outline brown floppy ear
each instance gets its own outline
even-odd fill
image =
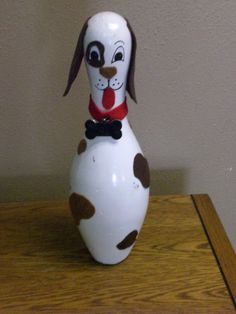
[[[83,40],[84,40],[85,33],[87,29],[88,25],[88,19],[83,26],[79,36],[76,48],[74,54],[70,69],[69,74],[67,85],[67,86],[63,95],[64,96],[66,96],[70,90],[71,86],[76,78],[79,71],[84,54]]]
[[[127,80],[127,84],[126,89],[132,99],[137,103],[136,95],[135,91],[134,80],[135,64],[136,50],[137,44],[136,37],[127,19],[126,18],[127,26],[131,34],[132,43],[131,58],[130,63]]]

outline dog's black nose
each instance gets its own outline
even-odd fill
[[[117,72],[117,71],[116,67],[101,67],[99,70],[100,74],[104,77],[108,79],[111,79]]]

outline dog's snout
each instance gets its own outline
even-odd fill
[[[101,67],[99,70],[100,74],[107,79],[111,79],[117,72],[117,71],[116,67]]]

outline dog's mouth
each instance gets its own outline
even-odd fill
[[[108,86],[107,86],[104,88],[100,88],[96,85],[94,85],[96,89],[101,90],[99,91],[104,91],[109,88],[110,88],[115,91],[119,90],[119,88],[120,90],[123,85],[123,81],[122,84],[117,88],[112,88],[109,84],[108,82]]]

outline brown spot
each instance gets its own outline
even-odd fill
[[[79,224],[81,219],[88,219],[92,217],[95,213],[95,208],[88,199],[83,196],[76,193],[72,193],[69,199],[70,208],[72,213],[72,215],[75,220],[76,224],[80,225]]]
[[[135,230],[133,231],[126,236],[118,245],[117,243],[117,248],[121,250],[125,249],[129,247],[134,244],[135,241],[137,237],[138,233],[138,232],[139,231]]]
[[[79,144],[78,146],[77,153],[80,154],[84,152],[85,152],[85,151],[87,147],[87,143],[85,139],[82,139]]]
[[[146,159],[147,158],[144,158],[142,154],[139,153],[135,156],[134,161],[133,168],[134,172],[134,176],[138,178],[141,182],[144,188],[148,188],[150,185],[150,175],[148,163]]]
[[[99,69],[99,73],[104,77],[108,79],[111,79],[117,72],[117,71],[116,67],[102,67]]]

